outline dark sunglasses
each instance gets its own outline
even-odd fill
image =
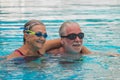
[[[77,34],[73,33],[71,34],[70,34],[66,36],[60,36],[63,38],[67,38],[71,40],[77,39],[76,38],[78,35],[79,39],[83,39],[84,37],[84,33],[79,33]]]
[[[27,30],[26,33],[36,35],[38,37],[44,36],[42,37],[47,38],[47,33],[42,34],[42,32],[36,32],[36,33],[30,30]]]

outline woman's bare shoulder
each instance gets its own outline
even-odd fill
[[[10,54],[7,56],[7,60],[8,60],[22,56],[17,52],[15,50],[14,52]]]

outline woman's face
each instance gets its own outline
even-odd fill
[[[41,49],[43,46],[46,40],[45,38],[46,30],[45,26],[41,25],[35,25],[35,27],[34,25],[30,31],[35,32],[33,33],[38,33],[36,34],[38,35],[29,33],[27,36],[26,41],[29,45],[30,46],[37,49]]]

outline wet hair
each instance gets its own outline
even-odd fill
[[[27,22],[24,26],[24,31],[22,32],[25,32],[27,30],[31,30],[34,26],[39,25],[45,26],[43,23],[38,20],[31,20]],[[23,38],[24,43],[25,45],[25,41],[26,41],[24,37]]]
[[[59,34],[60,36],[64,36],[64,35],[66,32],[66,28],[73,24],[75,24],[80,25],[78,23],[74,22],[66,21],[68,22],[64,22],[59,29]]]

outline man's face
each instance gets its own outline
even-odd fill
[[[74,39],[62,38],[62,42],[64,47],[67,52],[72,52],[75,53],[73,52],[77,53],[76,52],[79,53],[80,53],[83,41],[83,39],[80,39],[78,36]],[[75,34],[77,34],[82,33],[82,32],[79,26],[75,24],[72,25],[66,28],[66,34],[63,36],[67,36],[74,33]]]

